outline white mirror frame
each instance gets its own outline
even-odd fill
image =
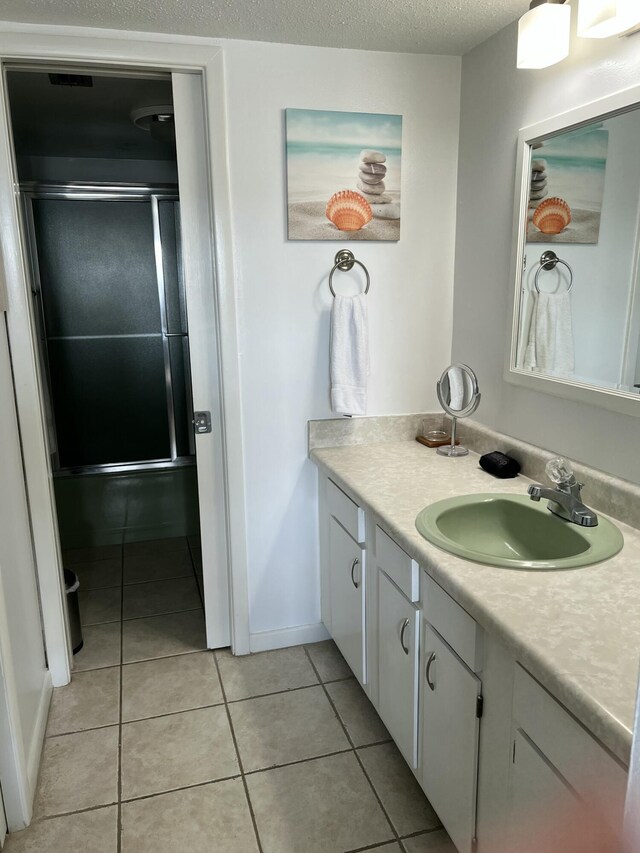
[[[537,141],[562,132],[580,127],[597,119],[629,111],[635,107],[640,108],[640,86],[634,86],[521,129],[518,134],[513,226],[514,235],[511,266],[511,281],[515,284],[510,288],[509,301],[508,326],[504,376],[506,381],[533,390],[603,407],[616,412],[640,417],[640,394],[606,388],[588,383],[539,374],[535,374],[517,367],[518,338],[523,300],[521,296],[526,240],[527,207],[525,200],[528,196],[530,178],[529,173],[531,145]],[[636,275],[640,275],[640,246],[635,246]],[[640,297],[631,292],[629,307],[633,307],[631,299]]]

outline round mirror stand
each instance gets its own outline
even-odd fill
[[[451,436],[451,445],[443,445],[437,448],[437,453],[444,456],[453,457],[465,456],[469,453],[468,449],[461,445],[456,445],[457,417],[451,414],[452,419]]]
[[[456,445],[457,419],[470,416],[478,407],[481,395],[479,391],[477,377],[471,368],[463,364],[452,364],[444,371],[437,384],[437,394],[439,402],[446,413],[452,417],[451,444],[442,446],[437,448],[437,453],[444,456],[453,457],[460,457],[468,455],[469,451],[465,447]]]

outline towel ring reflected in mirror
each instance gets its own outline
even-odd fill
[[[347,271],[351,270],[355,264],[359,265],[364,271],[366,278],[366,284],[364,294],[368,294],[370,287],[370,278],[368,270],[362,262],[356,259],[353,253],[349,250],[344,249],[338,251],[334,259],[335,263],[329,275],[329,286],[332,296],[335,297],[336,293],[333,286],[333,276],[336,270]]]
[[[562,264],[568,269],[570,276],[569,283],[567,287],[567,292],[571,291],[573,284],[573,271],[569,263],[558,257],[555,252],[549,250],[544,252],[541,256],[538,269],[535,274],[534,285],[538,294],[541,293],[539,286],[539,279],[540,273],[544,270],[550,270],[555,269],[558,264]]]

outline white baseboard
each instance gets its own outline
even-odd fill
[[[257,652],[317,642],[328,639],[330,635],[322,622],[318,623],[250,634],[250,652]]]
[[[52,684],[50,672],[46,670],[41,690],[41,694],[32,739],[28,749],[27,767],[28,782],[32,800],[35,795],[42,752],[48,719],[49,709],[52,693]]]

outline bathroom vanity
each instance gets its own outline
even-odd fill
[[[640,645],[640,533],[617,521],[626,543],[620,553],[604,563],[567,571],[528,571],[480,565],[441,550],[422,538],[415,527],[415,516],[428,504],[460,494],[487,492],[525,494],[529,479],[497,481],[480,470],[476,453],[460,459],[447,459],[413,441],[320,448],[310,452],[319,469],[322,619],[461,853],[513,853],[551,850],[602,853],[619,850]]]

